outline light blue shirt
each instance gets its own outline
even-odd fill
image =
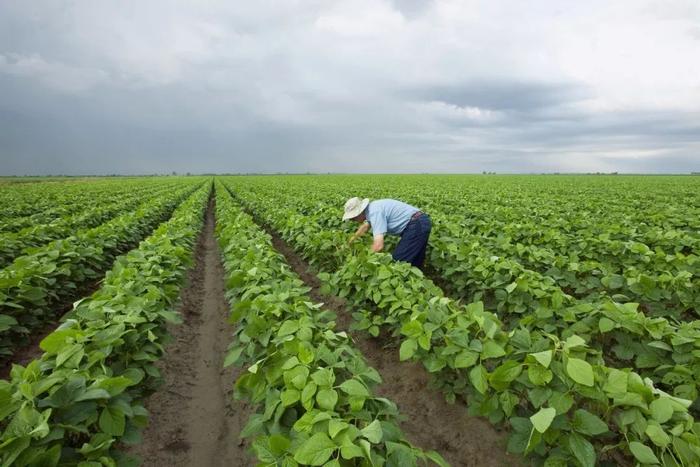
[[[387,233],[395,235],[400,235],[410,221],[413,214],[420,210],[408,204],[392,199],[382,199],[369,202],[366,211],[366,218],[370,224],[373,235],[378,235]]]

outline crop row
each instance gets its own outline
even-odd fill
[[[579,300],[563,291],[552,279],[525,268],[519,262],[494,256],[479,246],[461,249],[462,245],[438,234],[430,254],[430,265],[435,268],[450,289],[462,297],[480,298],[492,304],[511,330],[520,326],[540,329],[545,332],[578,333],[587,339],[591,345],[603,351],[608,364],[614,366],[630,365],[669,388],[673,388],[675,395],[693,400],[697,399],[700,386],[700,321],[692,320],[677,322],[669,318],[651,316],[641,311],[637,303],[621,303],[607,297],[602,297]]]
[[[95,199],[104,199],[112,195],[118,196],[126,192],[144,187],[173,184],[172,178],[164,182],[160,179],[123,179],[98,179],[91,181],[80,180],[79,182],[68,181],[16,184],[11,184],[0,187],[0,232],[10,232],[40,224],[49,223],[58,218],[76,213],[91,205]]]
[[[17,257],[30,252],[28,250],[45,244],[52,240],[63,238],[74,234],[79,230],[83,230],[97,226],[113,218],[118,215],[131,210],[136,206],[143,203],[147,200],[156,198],[163,193],[174,188],[173,186],[165,186],[151,187],[144,185],[139,189],[119,195],[111,192],[108,197],[92,199],[94,204],[71,215],[64,216],[45,224],[40,224],[27,227],[15,232],[8,232],[0,233],[0,268],[5,267]]]
[[[483,300],[488,308],[494,309],[509,330],[523,327],[549,333],[555,332],[565,337],[575,333],[584,338],[592,348],[601,351],[607,365],[616,368],[631,366],[644,377],[649,377],[659,386],[684,399],[697,400],[700,387],[700,321],[695,320],[678,323],[664,317],[651,317],[641,311],[636,303],[619,303],[607,297],[599,297],[595,300],[579,300],[563,291],[552,279],[525,268],[519,262],[492,255],[477,242],[465,248],[465,243],[443,231],[449,229],[444,222],[434,228],[429,251],[429,265],[436,270],[446,287],[469,301]],[[303,197],[295,192],[295,210],[304,214],[308,222],[317,224],[328,231],[341,232],[346,231],[339,218],[337,208],[327,201],[320,200],[314,191]],[[240,192],[268,198],[268,203],[285,204],[288,193],[278,190],[253,190],[240,180],[237,186]],[[323,246],[331,245],[327,240]]]
[[[447,465],[437,453],[420,451],[407,442],[397,425],[398,409],[392,401],[372,395],[372,387],[382,381],[379,374],[366,363],[344,332],[335,332],[334,314],[321,309],[321,304],[313,304],[307,294],[308,289],[273,248],[269,237],[232,200],[225,188],[217,186],[217,237],[223,251],[224,266],[227,274],[227,297],[232,304],[231,321],[238,325],[225,364],[247,365],[247,370],[235,383],[236,396],[249,398],[258,407],[242,434],[254,438],[252,445],[259,461],[265,465],[339,465],[409,466],[430,460],[441,465]]]
[[[647,191],[635,191],[632,198],[617,185],[605,191],[554,191],[552,180],[532,178],[534,186],[520,190],[514,179],[502,180],[503,188],[489,188],[482,178],[472,185],[466,179],[451,183],[450,177],[408,179],[356,178],[346,181],[339,177],[319,178],[300,177],[283,179],[263,178],[241,180],[251,188],[297,196],[305,203],[304,209],[314,213],[321,209],[336,211],[348,197],[361,193],[365,196],[381,198],[391,194],[431,212],[435,225],[430,244],[440,243],[433,251],[440,250],[442,244],[450,244],[452,256],[481,256],[510,264],[518,263],[524,269],[549,281],[570,295],[587,299],[591,296],[610,296],[621,302],[639,301],[645,313],[680,320],[695,320],[700,302],[699,260],[700,238],[692,212],[698,209],[694,193],[683,191],[683,184],[668,190],[672,195],[651,190],[652,184],[646,179]],[[462,276],[473,270],[463,266]],[[306,185],[309,181],[315,186],[310,192]],[[639,208],[639,199],[644,200],[644,209]],[[465,291],[468,299],[473,292]],[[470,281],[468,277],[457,280]]]
[[[177,298],[186,268],[191,262],[195,239],[202,226],[204,210],[212,185],[202,186],[177,209],[170,220],[162,225],[136,249],[118,258],[100,290],[76,305],[69,318],[55,331],[42,340],[43,355],[25,367],[14,365],[10,381],[0,381],[0,458],[4,466],[35,466],[80,465],[85,467],[127,465],[129,461],[116,449],[117,443],[138,443],[140,430],[145,424],[148,416],[142,402],[158,383],[160,375],[153,363],[163,355],[163,345],[167,341],[166,322],[177,322],[180,318],[172,309]]]
[[[27,336],[47,322],[53,321],[58,317],[56,308],[60,308],[66,301],[73,298],[82,289],[102,276],[117,255],[132,248],[161,222],[169,217],[182,200],[197,188],[190,185],[161,195],[155,199],[146,201],[137,209],[122,215],[98,227],[83,231],[73,236],[51,242],[27,255],[19,257],[10,265],[0,271],[0,355],[11,355],[13,348],[27,341]]]
[[[433,244],[450,245],[452,256],[494,258],[493,262],[502,261],[519,264],[521,269],[529,271],[574,296],[592,301],[602,295],[612,296],[619,301],[640,301],[649,315],[671,317],[678,320],[697,319],[700,306],[700,293],[697,288],[700,259],[695,252],[700,251],[700,242],[687,252],[665,250],[659,247],[653,249],[643,242],[627,239],[610,239],[610,233],[595,233],[584,230],[579,231],[576,243],[568,249],[557,250],[553,247],[555,235],[551,235],[544,240],[551,240],[553,244],[528,244],[526,239],[522,237],[523,221],[512,221],[508,224],[485,226],[491,223],[491,219],[480,219],[471,227],[465,227],[465,221],[457,215],[439,217]],[[674,235],[669,235],[670,241],[679,240]],[[549,224],[548,228],[557,228]]]
[[[388,255],[368,255],[362,246],[349,251],[340,248],[348,239],[343,232],[328,230],[308,216],[301,215],[266,194],[235,190],[248,207],[273,227],[302,254],[329,273],[322,278],[340,295],[348,297],[359,310],[356,314],[358,325],[374,335],[380,326],[389,327],[401,340],[400,358],[418,360],[432,373],[451,399],[467,399],[471,410],[497,423],[507,419],[512,431],[508,449],[546,459],[547,465],[595,465],[599,459],[632,457],[641,463],[672,465],[693,465],[700,462],[700,427],[688,412],[690,401],[669,395],[633,370],[608,367],[600,350],[593,348],[586,339],[572,332],[563,335],[556,329],[549,331],[521,326],[510,331],[495,314],[485,311],[479,301],[463,306],[446,297],[416,269],[402,263],[393,263]]]

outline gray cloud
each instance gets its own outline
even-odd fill
[[[698,169],[700,157],[700,64],[697,60],[697,27],[700,11],[691,1],[657,2],[595,2],[561,11],[555,2],[535,8],[516,2],[506,5],[477,1],[363,0],[350,2],[314,1],[197,4],[185,2],[5,2],[0,5],[0,174],[50,173],[253,172],[355,171],[359,172],[580,171],[685,172]]]
[[[571,83],[518,82],[517,77],[508,79],[502,78],[476,82],[467,82],[454,86],[440,86],[414,90],[409,90],[408,95],[412,94],[425,100],[438,100],[464,107],[468,106],[485,108],[497,110],[507,110],[533,113],[548,107],[561,105],[562,103],[575,102],[591,96],[584,86]]]

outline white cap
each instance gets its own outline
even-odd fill
[[[358,197],[355,197],[348,200],[345,204],[344,211],[343,220],[347,220],[356,217],[362,213],[365,209],[369,203],[369,199],[367,198],[362,199]]]

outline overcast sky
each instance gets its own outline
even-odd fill
[[[700,0],[479,1],[361,0],[179,2],[171,0],[127,1],[30,1],[0,0],[0,174],[206,172],[470,172],[611,171],[634,172],[700,172]]]

